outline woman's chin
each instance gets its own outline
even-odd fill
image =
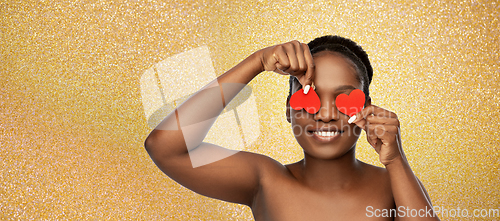
[[[305,150],[305,153],[310,157],[321,160],[337,160],[342,158],[346,156],[347,153],[349,153],[350,149],[342,151],[336,151],[321,149],[316,149],[312,150]]]

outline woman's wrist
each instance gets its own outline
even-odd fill
[[[255,77],[259,74],[264,71],[261,61],[260,56],[257,52],[255,52],[243,60],[233,68],[229,70],[218,78],[219,83],[240,83],[247,84]]]
[[[399,156],[394,159],[393,159],[389,162],[385,164],[384,165],[390,174],[391,171],[401,170],[399,169],[404,169],[405,167],[409,167],[409,165],[407,161],[402,157],[404,156]]]
[[[248,57],[247,58],[252,65],[255,69],[255,75],[257,75],[264,71],[266,71],[265,70],[262,59],[262,50],[260,50],[253,53]]]

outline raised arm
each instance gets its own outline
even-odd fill
[[[203,195],[227,201],[250,205],[259,186],[260,180],[265,172],[264,168],[283,166],[279,163],[265,156],[242,151],[238,152],[212,144],[202,142],[214,122],[225,106],[237,95],[239,91],[255,77],[264,70],[297,76],[301,83],[311,85],[313,73],[312,57],[307,45],[294,41],[259,50],[197,92],[171,113],[153,130],[145,141],[145,147],[155,164],[167,175],[182,185],[194,191]]]
[[[370,105],[355,115],[356,119],[352,122],[366,131],[368,142],[372,145],[379,155],[381,163],[385,165],[389,175],[392,191],[399,217],[395,220],[439,220],[432,207],[431,201],[423,185],[413,172],[407,160],[402,147],[399,121],[396,114],[374,105]]]

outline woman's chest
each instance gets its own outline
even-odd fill
[[[298,220],[365,220],[392,220],[394,217],[374,217],[372,211],[376,209],[394,209],[394,203],[390,189],[374,185],[356,189],[341,189],[333,191],[315,191],[297,183],[283,181],[285,182],[277,182],[267,185],[263,185],[255,199],[252,209],[256,220],[285,220],[289,221]]]

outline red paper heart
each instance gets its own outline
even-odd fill
[[[291,96],[290,101],[290,106],[295,110],[300,110],[304,108],[308,113],[313,114],[317,113],[319,111],[321,103],[319,98],[316,92],[312,89],[309,90],[308,94],[304,94],[302,89],[300,89]]]
[[[362,110],[365,102],[365,95],[363,91],[358,89],[354,89],[349,95],[345,94],[342,94],[338,95],[335,102],[338,110],[343,113],[351,117],[357,113],[358,112]]]

